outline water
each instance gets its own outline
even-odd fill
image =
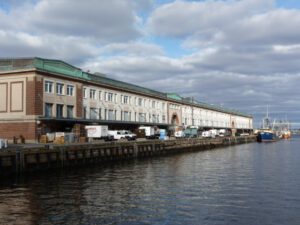
[[[121,163],[111,166],[106,165],[94,167],[73,169],[62,171],[51,172],[8,180],[2,180],[0,188],[0,224],[146,224],[182,224],[247,225],[251,224],[266,225],[300,225],[300,151],[298,147],[300,143],[300,137],[291,140],[265,144],[253,143],[209,151],[192,153]]]

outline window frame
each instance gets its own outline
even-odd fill
[[[95,100],[96,98],[96,90],[94,89],[90,89],[89,94],[91,95],[89,96],[90,98],[91,99]]]
[[[74,85],[68,84],[67,85],[67,94],[66,92],[67,96],[74,96],[74,89],[75,89]]]
[[[54,82],[49,80],[45,80],[44,87],[45,94],[46,93],[53,94],[54,90]],[[46,84],[51,84],[51,91],[49,91],[50,87],[49,89],[50,86]]]
[[[64,83],[60,82],[57,82],[56,85],[56,94],[59,95],[64,95]]]

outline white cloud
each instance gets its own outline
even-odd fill
[[[117,55],[136,56],[140,56],[163,55],[164,53],[163,49],[160,46],[152,44],[140,42],[131,42],[129,43],[117,43],[109,44],[103,47],[100,52],[102,54],[108,54],[113,56]]]
[[[57,0],[42,0],[33,5],[28,3],[12,9],[6,14],[6,23],[10,25],[12,29],[21,30],[24,32],[32,32],[43,35],[47,34],[67,36],[73,36],[95,38],[98,42],[103,43],[114,41],[125,41],[132,40],[138,37],[140,33],[136,27],[137,17],[132,5],[126,0],[114,0],[106,1],[90,0],[89,2],[68,0],[63,1]]]
[[[79,63],[91,57],[95,57],[98,53],[94,46],[87,41],[83,38],[66,37],[63,39],[59,37],[55,36],[39,36],[31,35],[27,33],[19,32],[6,32],[0,30],[0,57],[31,57],[36,56],[48,58],[58,58],[67,61],[71,61],[75,63]]]
[[[192,96],[201,101],[230,107],[257,114],[265,110],[264,104],[269,104],[272,109],[277,112],[283,111],[281,106],[291,111],[300,111],[295,105],[300,99],[297,90],[300,83],[300,66],[299,61],[300,32],[297,28],[300,23],[300,10],[275,9],[275,0],[183,1],[176,1],[166,4],[159,4],[153,0],[136,1],[132,0],[88,1],[54,0],[28,0],[22,1],[10,0],[8,9],[0,11],[0,57],[19,57],[38,56],[48,58],[57,58],[95,72],[107,73],[111,77],[165,92],[177,92],[185,96]],[[179,47],[170,45],[165,47],[163,42],[155,42],[157,36],[163,36],[166,41],[174,38],[185,48],[194,52],[180,57],[168,56]]]
[[[176,37],[186,37],[198,31],[206,33],[209,31],[215,32],[224,26],[228,26],[228,24],[235,23],[236,21],[259,12],[263,12],[273,7],[274,1],[272,0],[245,0],[241,1],[205,1],[197,2],[177,1],[160,6],[150,15],[148,22],[149,29],[155,34],[158,35]]]

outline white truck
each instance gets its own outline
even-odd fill
[[[211,137],[214,138],[219,136],[219,131],[216,129],[211,129],[210,131],[211,133]]]
[[[211,138],[212,136],[212,135],[211,131],[203,131],[201,135],[203,138]]]
[[[129,140],[135,140],[137,136],[137,135],[128,130],[122,130],[121,133],[126,135],[126,139]]]
[[[154,127],[148,126],[140,126],[139,129],[142,130],[142,129],[145,130],[145,137],[148,139],[153,139],[157,136],[155,136],[155,132]]]
[[[112,139],[108,132],[108,126],[106,125],[87,125],[89,126],[85,126],[86,131],[87,135],[88,138],[99,139],[110,140]]]
[[[220,137],[224,137],[226,134],[226,129],[220,129],[219,131],[219,135]]]
[[[175,131],[174,134],[175,138],[184,138],[185,136],[184,131],[182,130],[177,130],[179,131]]]
[[[108,134],[113,137],[114,140],[135,140],[136,138],[136,134],[134,134],[130,131],[126,130],[110,130],[109,129]]]

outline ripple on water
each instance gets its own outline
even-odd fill
[[[218,224],[223,225],[228,224],[245,225],[252,224],[293,225],[300,224],[300,152],[298,148],[300,139],[296,138],[292,141],[267,144],[254,143],[210,151],[190,153],[158,158],[119,163],[112,166],[94,167],[75,169],[30,177],[0,188],[0,223],[9,224],[135,224]]]

